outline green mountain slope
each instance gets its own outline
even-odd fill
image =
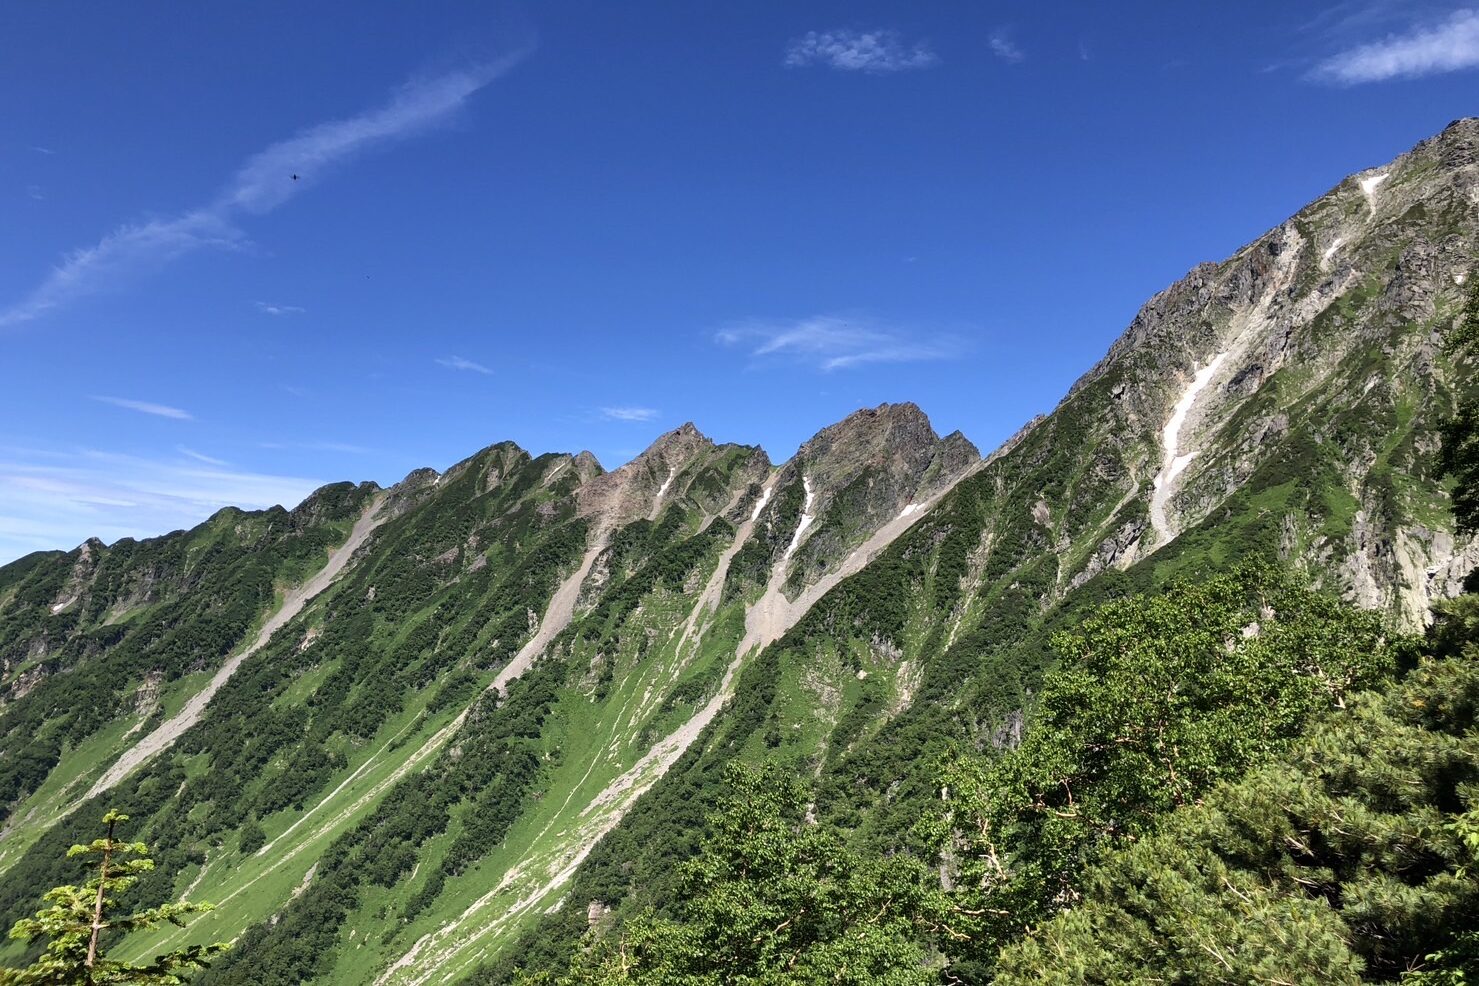
[[[703,811],[728,762],[764,759],[819,781],[814,816],[871,845],[895,845],[932,795],[931,759],[945,744],[1014,745],[1049,654],[1047,635],[1099,600],[1256,555],[1275,557],[1410,627],[1479,560],[1473,541],[1454,537],[1431,458],[1437,424],[1472,387],[1472,366],[1444,346],[1476,254],[1479,122],[1464,120],[1383,168],[1360,173],[1223,263],[1203,265],[1148,303],[1120,340],[1055,409],[984,460],[962,435],[938,437],[914,405],[882,405],[825,429],[778,467],[757,447],[716,446],[687,424],[609,474],[589,454],[532,456],[510,444],[494,445],[441,474],[421,469],[393,488],[329,486],[294,511],[224,512],[190,533],[29,557],[0,569],[0,802],[0,918],[13,922],[44,888],[71,878],[61,850],[89,835],[106,804],[126,806],[161,865],[139,892],[154,901],[185,892],[221,905],[197,924],[124,942],[125,952],[238,936],[237,947],[202,982],[430,983],[503,976],[512,962],[555,963],[593,920],[671,900],[674,862],[693,852]]]

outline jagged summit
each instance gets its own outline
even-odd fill
[[[1471,163],[1475,158],[1475,149],[1479,142],[1479,116],[1470,116],[1457,119],[1451,122],[1439,133],[1421,142],[1414,148],[1414,153],[1436,145],[1445,159],[1457,163]]]
[[[757,516],[759,532],[780,572],[794,586],[816,583],[839,568],[854,550],[895,519],[920,511],[925,504],[980,464],[979,450],[958,432],[940,439],[922,410],[910,401],[862,409],[823,429],[800,446],[795,456],[782,466],[769,487],[773,493]]]
[[[1418,228],[1430,227],[1427,213],[1434,210],[1446,216],[1442,225],[1458,236],[1479,217],[1479,117],[1460,119],[1388,163],[1353,173],[1289,218],[1220,262],[1203,262],[1148,300],[1103,359],[1073,383],[1064,402],[1114,368],[1149,362],[1153,373],[1169,365],[1184,368],[1218,353],[1241,326],[1231,324],[1235,316],[1256,308],[1288,316],[1274,331],[1285,331],[1290,321],[1309,322],[1368,273],[1389,265],[1390,242]],[[1462,252],[1462,239],[1424,245],[1441,248],[1445,269],[1417,302],[1431,311],[1434,291],[1473,264],[1473,255]],[[1388,273],[1403,274],[1412,265],[1409,260]]]
[[[697,813],[728,763],[770,759],[817,779],[817,819],[893,845],[938,789],[933,766],[940,739],[981,748],[1015,743],[1053,653],[1048,641],[1101,601],[1226,569],[1249,557],[1279,560],[1409,629],[1479,561],[1475,539],[1453,532],[1446,491],[1433,463],[1438,423],[1479,386],[1475,361],[1450,343],[1479,243],[1479,121],[1465,119],[1386,166],[1362,171],[1221,263],[1202,265],[1148,302],[1120,341],[1049,415],[1035,419],[985,459],[959,432],[941,437],[914,403],[866,407],[819,431],[778,467],[757,447],[713,443],[690,423],[662,434],[638,457],[607,474],[590,452],[535,455],[501,442],[444,471],[417,470],[391,490],[345,483],[322,488],[296,510],[226,511],[194,529],[140,542],[34,555],[0,569],[0,918],[14,923],[43,889],[73,879],[62,853],[96,826],[90,790],[132,807],[139,835],[164,847],[159,893],[231,902],[176,942],[238,941],[217,982],[409,984],[479,980],[483,963],[529,959],[662,902],[675,861],[691,850]]]
[[[582,450],[571,461],[582,483],[587,482],[604,473],[604,468],[594,454],[588,450]]]
[[[1293,472],[1305,483],[1280,495],[1301,500],[1319,488],[1332,490],[1325,504],[1282,507],[1281,551],[1312,564],[1337,566],[1340,588],[1366,605],[1398,608],[1406,621],[1420,621],[1430,600],[1479,558],[1472,547],[1458,550],[1448,536],[1416,522],[1386,543],[1368,533],[1375,516],[1427,511],[1385,491],[1427,468],[1415,435],[1383,443],[1379,436],[1405,432],[1413,418],[1434,421],[1448,413],[1457,369],[1446,364],[1440,340],[1462,303],[1462,284],[1479,255],[1479,119],[1463,119],[1384,165],[1357,172],[1219,264],[1203,264],[1147,302],[1104,358],[1075,384],[1049,420],[1051,431],[1081,421],[1072,440],[1096,451],[1095,472],[1118,493],[1120,507],[1079,582],[1109,565],[1124,567],[1169,545],[1260,483]],[[1070,526],[1058,536],[1082,536]],[[1041,512],[1055,514],[1052,497]]]
[[[697,429],[693,422],[687,422],[677,428],[661,435],[626,466],[632,466],[638,464],[671,467],[694,455],[698,450],[715,448],[713,441]]]

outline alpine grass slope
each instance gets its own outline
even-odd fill
[[[295,510],[223,511],[190,532],[32,555],[0,569],[0,920],[13,924],[46,888],[71,881],[64,848],[87,837],[108,805],[126,809],[160,864],[136,889],[144,904],[188,894],[218,907],[189,927],[138,934],[122,951],[138,955],[234,937],[237,944],[201,983],[440,983],[561,967],[587,928],[674,902],[678,862],[693,854],[727,765],[764,761],[816,784],[808,816],[873,850],[902,846],[936,799],[933,765],[946,748],[1015,746],[1052,652],[1047,639],[1103,601],[1257,558],[1274,559],[1410,629],[1479,562],[1479,546],[1455,534],[1434,460],[1439,425],[1474,388],[1472,358],[1449,345],[1479,248],[1479,120],[1462,120],[1388,165],[1355,175],[1224,262],[1201,265],[1154,299],[1057,407],[985,459],[959,433],[940,438],[913,404],[881,405],[825,429],[779,466],[759,448],[714,444],[687,424],[611,473],[588,454],[535,456],[504,442],[439,473],[420,469],[387,491],[369,484],[326,486]]]

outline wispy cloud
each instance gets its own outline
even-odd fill
[[[839,70],[880,74],[926,68],[937,64],[938,58],[927,42],[905,43],[895,30],[862,31],[846,30],[814,31],[791,41],[787,47],[784,64],[793,67],[823,65]]]
[[[55,150],[41,145],[29,145],[29,149],[34,152],[49,156],[56,154]]]
[[[660,414],[657,409],[633,406],[619,406],[617,407],[602,407],[600,411],[603,417],[612,420],[631,422],[644,422],[653,420]]]
[[[915,333],[866,319],[824,315],[791,322],[749,322],[726,328],[716,333],[715,339],[720,345],[746,348],[755,360],[780,359],[812,365],[825,372],[871,364],[917,362],[952,358],[963,351],[961,340],[947,335],[920,337]]]
[[[454,355],[449,357],[435,359],[436,363],[448,368],[461,371],[469,371],[487,375],[491,375],[493,371],[486,366],[459,356]]]
[[[92,395],[93,400],[126,409],[146,414],[178,420],[193,420],[193,415],[181,409],[156,403],[102,395]]]
[[[144,457],[92,450],[30,454],[24,449],[0,449],[0,564],[36,549],[70,548],[93,535],[110,542],[122,537],[148,537],[196,524],[228,504],[254,510],[280,504],[290,508],[323,483],[314,479],[228,470],[213,462],[185,463],[174,457]]]
[[[305,313],[305,309],[298,306],[273,304],[259,301],[255,303],[259,311],[275,317],[279,317]]]
[[[241,235],[221,217],[207,212],[197,211],[172,219],[120,227],[93,246],[74,251],[23,301],[0,312],[0,327],[31,320],[73,299],[105,288],[122,280],[159,267],[184,254],[205,247],[233,247],[241,243]]]
[[[1308,75],[1312,80],[1339,85],[1354,85],[1400,78],[1413,78],[1479,67],[1479,10],[1463,9],[1454,12],[1443,20],[1418,26],[1400,34],[1390,34],[1381,40],[1349,48],[1321,61]]]
[[[272,450],[297,450],[338,453],[359,455],[372,453],[374,450],[367,447],[348,443],[330,441],[282,442],[265,441],[257,443],[260,448]]]
[[[42,187],[38,185],[32,184],[26,186],[25,190],[28,197],[34,200],[39,201],[44,200],[46,196]]]
[[[178,452],[187,457],[210,465],[221,466],[227,466],[229,463],[223,460],[201,453],[183,445],[179,445],[175,447]]]
[[[234,224],[242,217],[270,212],[340,165],[371,148],[421,133],[450,119],[474,94],[514,66],[528,51],[522,50],[497,61],[427,79],[414,80],[400,88],[386,104],[347,119],[321,124],[269,147],[249,158],[211,203],[175,217],[122,226],[92,246],[69,253],[28,297],[0,312],[0,327],[31,320],[76,298],[102,290],[164,264],[184,254],[207,247],[228,248],[244,245],[247,236]]]
[[[1022,62],[1026,58],[1026,54],[1014,41],[1006,30],[1002,28],[993,32],[989,39],[989,48],[995,56],[1003,61],[1014,64]]]

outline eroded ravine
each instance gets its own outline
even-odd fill
[[[746,660],[784,634],[839,582],[860,570],[923,517],[951,489],[982,466],[979,462],[928,498],[890,520],[851,553],[839,567],[789,600],[782,590],[789,567],[787,561],[803,539],[793,533],[790,550],[774,570],[762,596],[746,612],[746,630],[714,694],[694,715],[658,742],[585,804],[563,831],[543,840],[542,852],[506,872],[495,885],[448,922],[421,937],[376,979],[377,986],[397,983],[412,986],[455,980],[470,962],[489,955],[493,940],[548,902],[569,882],[594,846],[623,819],[627,812],[677,761],[719,713],[730,698],[739,672]],[[748,540],[774,486],[772,478],[750,518],[741,524],[691,611],[680,641],[695,633],[700,639],[707,628],[700,621],[716,585],[721,591],[730,561]],[[798,518],[800,533],[810,524]]]
[[[301,613],[305,606],[331,585],[384,518],[381,512],[387,496],[381,492],[367,505],[343,544],[333,551],[323,567],[301,585],[287,592],[278,608],[270,614],[249,645],[224,663],[201,691],[189,699],[179,711],[123,753],[94,784],[85,797],[90,798],[111,789],[135,769],[170,746],[200,719],[210,701],[244,662],[267,644],[275,633]]]
[[[1168,506],[1178,478],[1196,454],[1195,450],[1182,451],[1181,433],[1186,421],[1200,394],[1211,381],[1228,354],[1221,351],[1206,366],[1195,371],[1192,379],[1173,408],[1171,417],[1162,430],[1162,465],[1153,480],[1153,490],[1149,508],[1150,522],[1155,535],[1155,545],[1160,546],[1170,541],[1174,536],[1168,517]]]

